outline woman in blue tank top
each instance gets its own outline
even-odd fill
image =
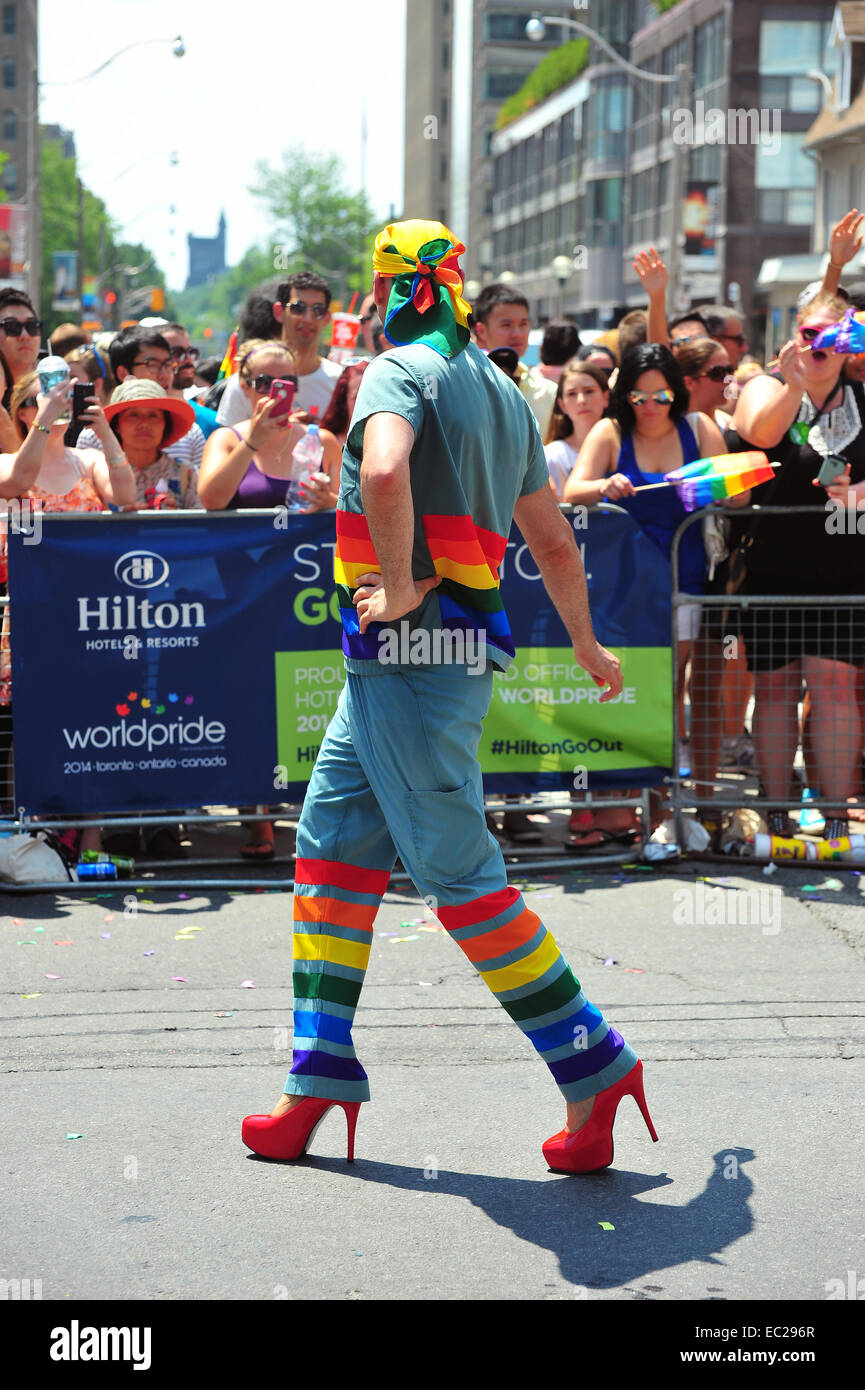
[[[635,490],[642,485],[660,482],[666,474],[694,460],[728,452],[718,426],[705,413],[688,414],[688,393],[680,370],[670,350],[659,344],[643,344],[628,351],[623,359],[610,399],[609,416],[594,426],[582,446],[579,461],[564,488],[564,501],[588,506],[603,501],[614,502],[628,510],[646,535],[669,557],[674,534],[688,513],[674,487],[639,493]],[[707,564],[701,526],[695,523],[686,530],[679,543],[678,591],[698,595],[706,589]],[[678,689],[683,692],[686,667],[700,632],[700,606],[697,602],[677,608]],[[715,776],[706,739],[694,740],[692,770],[696,782],[711,783]],[[731,505],[747,505],[749,492],[728,500]]]

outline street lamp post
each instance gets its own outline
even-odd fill
[[[685,65],[678,65],[676,75],[651,73],[630,63],[614,50],[600,34],[581,22],[559,15],[542,15],[536,12],[526,25],[525,34],[531,41],[540,42],[545,38],[547,24],[566,26],[593,41],[610,60],[636,79],[663,84],[677,83],[679,88],[678,97],[680,106],[687,107],[689,74]],[[674,154],[674,194],[670,256],[670,284],[676,287],[681,265],[682,204],[684,189],[684,170],[685,146],[677,145]],[[563,282],[560,281],[560,300]]]
[[[571,258],[565,255],[557,255],[552,262],[552,268],[558,283],[557,318],[561,319],[563,315],[564,287],[573,270],[573,263]]]
[[[40,140],[40,107],[43,88],[75,85],[88,81],[103,71],[123,54],[141,46],[171,44],[174,56],[181,59],[186,51],[181,35],[170,38],[138,40],[126,45],[111,55],[92,71],[77,78],[58,81],[36,81],[34,142],[36,155],[34,175],[27,191],[27,202],[31,211],[28,221],[28,260],[30,264],[29,282],[32,301],[38,306],[41,268],[36,262],[41,259],[41,163],[38,145]],[[79,177],[77,181],[78,249],[78,295],[80,304],[83,285],[83,190]]]
[[[171,43],[174,56],[179,58],[185,55],[186,50],[181,36],[178,35],[171,39],[159,39],[139,40],[124,46],[106,59],[96,68],[78,78],[65,80],[39,83],[40,87],[73,85],[90,80],[104,70],[123,54],[136,48],[155,44],[160,45],[167,43]]]

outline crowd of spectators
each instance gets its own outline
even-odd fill
[[[767,828],[777,836],[797,833],[790,811],[798,752],[829,837],[844,834],[862,796],[865,616],[857,605],[796,606],[795,598],[862,594],[865,544],[858,534],[830,536],[819,502],[865,500],[865,353],[853,356],[811,349],[814,337],[854,308],[865,323],[865,286],[840,287],[840,272],[861,247],[861,217],[854,210],[835,227],[826,277],[800,295],[796,333],[765,366],[751,355],[741,315],[730,305],[699,305],[667,319],[668,272],[653,247],[638,254],[633,265],[647,295],[647,308],[629,311],[614,328],[582,341],[579,325],[566,317],[546,324],[536,366],[526,365],[531,323],[528,299],[512,284],[488,283],[471,306],[474,341],[515,383],[532,410],[545,444],[552,488],[561,503],[620,506],[667,558],[687,510],[675,488],[637,491],[694,460],[759,449],[780,465],[773,480],[726,500],[726,518],[686,528],[678,545],[679,588],[689,600],[676,606],[677,763],[686,763],[704,823],[717,834],[721,825],[710,804],[720,773],[754,772],[768,801]],[[390,347],[370,296],[361,304],[358,355],[346,363],[328,356],[322,340],[331,316],[331,289],[322,277],[306,271],[249,296],[241,316],[234,370],[225,376],[216,357],[201,361],[184,325],[153,319],[94,339],[77,324],[63,323],[52,332],[48,350],[68,363],[68,380],[43,393],[37,373],[43,328],[26,293],[0,289],[0,360],[4,375],[0,422],[0,498],[37,498],[45,511],[261,508],[284,503],[296,446],[313,424],[321,426],[322,467],[302,483],[306,511],[336,508],[341,458],[361,377],[373,357]],[[632,841],[640,823],[629,808],[594,806],[573,810],[567,846],[577,854]],[[5,606],[0,650],[0,767],[13,740],[9,605]],[[541,831],[513,797],[501,827],[489,816],[489,828],[518,844],[538,841]],[[799,513],[736,520],[737,510],[755,503],[801,509]],[[294,383],[292,411],[275,415],[271,387],[276,380]],[[75,382],[92,388],[85,412],[70,419],[70,396]],[[272,828],[251,827],[255,858],[272,851]],[[790,607],[737,603],[738,594],[790,597]],[[836,478],[816,482],[826,458],[839,456]],[[731,594],[730,608],[703,606],[703,594]],[[81,849],[99,845],[98,826],[81,831]],[[654,795],[653,821],[664,815],[663,796]],[[0,555],[0,582],[5,583],[5,549]]]

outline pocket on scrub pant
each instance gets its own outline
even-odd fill
[[[468,781],[460,787],[446,791],[431,790],[407,793],[407,816],[415,867],[424,878],[435,883],[459,883],[471,877],[488,853],[487,834],[482,807],[478,805],[473,781]]]

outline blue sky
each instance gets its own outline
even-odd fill
[[[130,241],[143,241],[153,249],[171,287],[183,287],[188,269],[186,234],[215,235],[221,208],[227,213],[227,260],[233,264],[254,243],[267,244],[268,228],[261,203],[248,192],[258,158],[280,167],[282,150],[298,143],[310,151],[335,152],[343,159],[349,187],[359,187],[361,175],[361,112],[366,101],[368,135],[365,184],[373,206],[384,223],[391,204],[402,211],[405,0],[258,0],[250,5],[228,0],[88,0],[85,6],[39,0],[41,120],[74,130],[82,180],[104,201]],[[170,42],[133,49],[87,82],[64,86],[50,84],[86,75],[120,48],[142,39],[170,39],[179,32],[187,49],[184,58],[173,57]],[[173,168],[169,156],[173,150],[180,158]]]

